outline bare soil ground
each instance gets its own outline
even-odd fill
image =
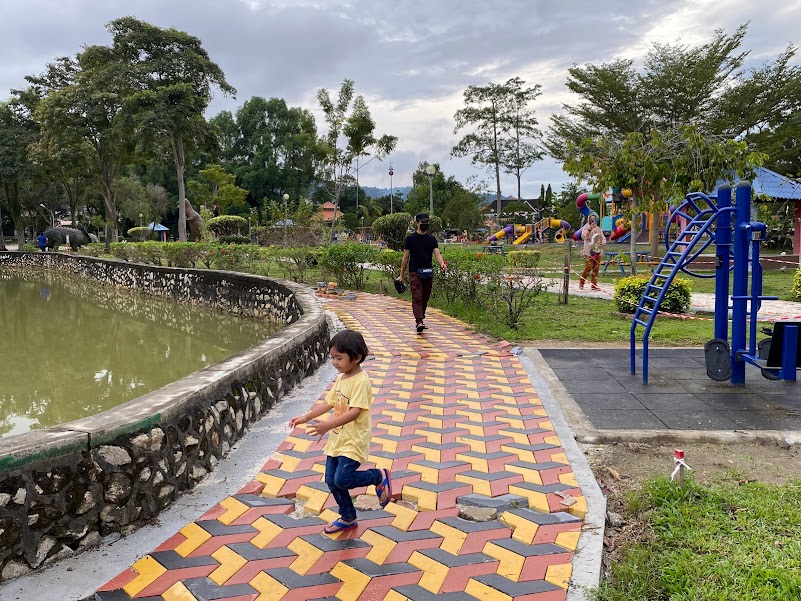
[[[669,477],[674,468],[673,452],[676,447],[662,444],[630,443],[616,443],[599,445],[580,445],[608,501],[603,564],[606,577],[623,543],[642,539],[648,535],[644,524],[638,523],[627,516],[625,500],[628,494],[639,489],[647,481],[661,476]],[[698,483],[738,482],[742,483],[754,481],[778,485],[801,479],[801,447],[796,445],[783,448],[774,444],[721,444],[701,443],[684,446],[686,463],[692,468],[693,476]]]

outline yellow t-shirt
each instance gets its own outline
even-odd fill
[[[371,420],[370,411],[372,403],[372,393],[370,380],[366,372],[363,371],[349,378],[343,378],[343,373],[338,376],[333,387],[326,397],[326,402],[334,408],[334,418],[343,415],[348,409],[357,407],[362,409],[358,418],[344,425],[329,431],[329,437],[324,451],[326,455],[335,457],[344,456],[364,464],[368,457],[371,435]]]

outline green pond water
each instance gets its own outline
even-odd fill
[[[96,414],[157,389],[190,373],[228,357],[274,334],[280,326],[260,320],[239,317],[113,288],[94,281],[55,271],[0,269],[0,437],[67,422]]]

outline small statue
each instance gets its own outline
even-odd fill
[[[204,221],[200,214],[194,210],[188,199],[184,200],[186,219],[189,226],[191,234],[191,239],[194,241],[202,241],[202,228]]]

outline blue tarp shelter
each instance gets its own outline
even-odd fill
[[[170,229],[160,224],[154,223],[156,222],[152,222],[147,226],[150,232],[160,232],[161,236],[162,242],[166,242],[166,233]]]

